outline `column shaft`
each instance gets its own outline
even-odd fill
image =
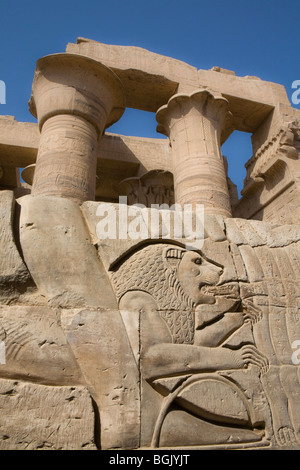
[[[201,90],[189,95],[176,95],[172,97],[167,105],[159,109],[157,113],[158,131],[169,136],[172,148],[175,200],[178,204],[203,204],[206,213],[222,215],[226,217],[231,217],[231,209],[225,168],[220,148],[221,131],[228,116],[227,100],[221,97],[216,97],[206,90]]]
[[[33,186],[32,190],[32,194],[47,195],[53,195],[62,197],[71,198],[80,202],[83,200],[93,200],[95,193],[95,183],[97,151],[97,131],[93,125],[81,117],[70,115],[59,115],[49,118],[44,124],[39,146]]]

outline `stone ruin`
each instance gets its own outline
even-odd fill
[[[0,116],[0,244],[1,250],[0,273],[0,450],[13,449],[300,449],[299,365],[300,361],[300,268],[299,251],[300,229],[300,111],[291,107],[283,86],[250,76],[238,77],[234,72],[217,67],[201,71],[186,63],[134,47],[112,46],[81,38],[74,44],[68,44],[66,52],[43,57],[37,61],[29,107],[37,123],[18,122],[11,116]],[[102,239],[97,230],[100,209],[110,207],[119,215],[124,208],[118,197],[126,195],[129,207],[143,203],[143,214],[150,214],[153,204],[204,206],[204,227],[201,249],[187,249],[185,233],[181,240],[171,234],[139,239],[128,236]],[[241,198],[228,175],[226,158],[222,156],[221,146],[235,129],[252,134],[253,155],[246,165],[247,172]],[[156,113],[157,130],[165,136],[159,139],[122,136],[105,131],[121,117],[127,107]]]

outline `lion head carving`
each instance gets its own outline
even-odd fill
[[[194,336],[194,308],[201,303],[214,303],[214,295],[201,292],[203,287],[216,285],[219,281],[222,273],[222,267],[206,258],[202,253],[187,250],[178,246],[158,243],[142,247],[117,265],[111,273],[112,282],[118,301],[127,293],[131,291],[141,291],[150,294],[156,303],[158,310],[170,329],[174,342],[184,343],[191,343]]]

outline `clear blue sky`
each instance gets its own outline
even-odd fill
[[[209,69],[215,65],[233,70],[240,76],[255,75],[264,80],[280,83],[285,86],[290,100],[293,92],[291,85],[294,80],[300,80],[299,42],[300,0],[194,0],[80,0],[67,1],[61,0],[39,1],[1,0],[1,20],[0,79],[6,82],[6,104],[0,104],[0,114],[13,116],[20,121],[36,121],[27,110],[36,60],[45,55],[64,51],[68,42],[75,42],[79,36],[110,44],[137,46],[184,61],[200,69]],[[223,153],[228,156],[230,176],[240,189],[245,175],[244,163],[251,155],[250,136],[235,132],[228,143],[223,148]],[[153,114],[127,110],[120,122],[108,131],[124,134],[157,137],[163,137],[155,131],[155,119]]]

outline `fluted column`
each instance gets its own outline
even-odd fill
[[[228,217],[232,217],[225,168],[220,148],[221,134],[226,122],[231,116],[228,110],[228,101],[221,96],[216,96],[210,91],[204,89],[196,91],[190,95],[182,94],[175,95],[169,100],[168,104],[161,107],[157,112],[156,118],[158,123],[157,130],[169,137],[172,148],[175,202],[181,204],[203,204],[207,214],[218,214]]]
[[[63,53],[43,57],[37,63],[29,106],[31,113],[37,117],[41,134],[32,188],[32,195],[50,195],[68,198],[80,203],[86,200],[95,200],[95,191],[97,154],[98,142],[105,128],[117,121],[123,114],[125,107],[125,101],[122,84],[116,75],[109,68],[94,60],[80,55]]]

